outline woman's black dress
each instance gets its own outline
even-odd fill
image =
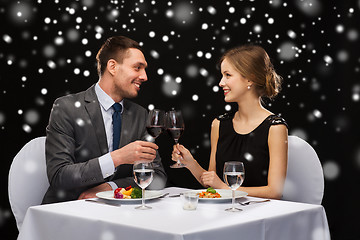
[[[245,179],[242,185],[247,187],[266,186],[267,182],[269,163],[269,159],[268,136],[269,130],[272,125],[283,124],[288,126],[285,120],[278,115],[270,115],[256,128],[251,132],[247,134],[238,134],[234,129],[232,121],[235,113],[227,113],[216,118],[220,121],[219,132],[219,136],[216,155],[216,174],[223,180],[223,169],[225,161],[240,161],[244,163],[245,173]]]

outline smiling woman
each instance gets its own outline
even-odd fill
[[[282,78],[276,73],[268,55],[262,47],[254,45],[245,45],[240,47],[234,48],[226,52],[223,56],[220,61],[223,74],[226,73],[226,79],[230,78],[229,77],[229,70],[226,70],[229,68],[233,74],[236,74],[238,79],[242,79],[243,83],[246,79],[247,83],[247,88],[250,90],[251,87],[255,88],[255,92],[259,97],[272,99],[280,92],[281,88]],[[220,86],[224,83],[220,82]]]
[[[281,197],[286,174],[287,162],[287,123],[279,116],[272,113],[263,107],[261,99],[266,97],[271,99],[277,95],[280,90],[281,77],[277,75],[267,53],[260,46],[252,45],[245,45],[233,48],[224,53],[220,61],[222,77],[219,86],[223,89],[225,102],[235,102],[238,106],[237,112],[227,113],[219,117],[213,121],[211,132],[211,151],[208,171],[203,169],[184,146],[174,146],[172,157],[175,162],[181,160],[201,184],[205,187],[209,187],[220,189],[227,189],[228,187],[222,179],[226,163],[236,161],[244,162],[246,176],[243,186],[236,188],[248,193],[252,196],[277,199]]]

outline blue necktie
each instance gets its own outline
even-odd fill
[[[112,106],[114,109],[115,110],[112,116],[113,122],[113,150],[115,150],[119,148],[120,139],[121,129],[121,115],[122,105],[118,103],[114,103]]]

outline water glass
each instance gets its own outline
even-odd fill
[[[186,210],[196,210],[198,204],[199,196],[197,193],[193,193],[189,192],[190,193],[185,193],[181,195],[182,202],[183,204],[183,209]]]

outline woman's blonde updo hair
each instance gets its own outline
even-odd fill
[[[229,50],[224,53],[220,60],[220,65],[224,59],[234,66],[237,71],[245,78],[251,81],[255,86],[255,90],[259,96],[263,98],[266,97],[272,99],[279,93],[281,89],[282,77],[276,73],[268,55],[265,50],[261,47],[256,45],[244,45],[242,46],[233,48]]]

